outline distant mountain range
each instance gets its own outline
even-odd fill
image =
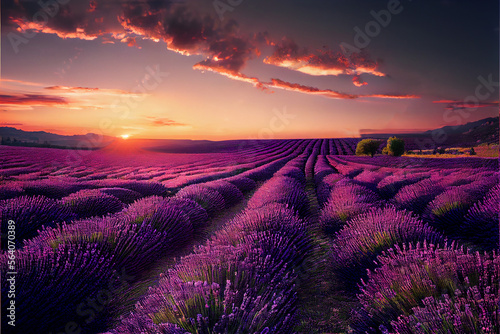
[[[116,149],[123,146],[123,149],[129,150],[133,147],[153,151],[173,153],[205,153],[217,151],[231,151],[248,145],[245,141],[233,140],[220,142],[204,140],[173,140],[163,139],[159,140],[137,139],[129,139],[126,146],[121,140],[111,136],[103,136],[93,133],[69,136],[55,134],[43,131],[29,132],[10,127],[0,127],[0,135],[2,144],[21,146],[31,146],[65,148],[73,148],[96,149],[108,146],[108,149]],[[444,127],[419,133],[388,133],[384,134],[376,133],[365,133],[360,136],[364,138],[386,139],[394,135],[405,139],[407,149],[419,149],[418,143],[426,140],[432,142],[437,146],[448,147],[470,147],[485,143],[499,143],[499,117],[492,117],[461,125]],[[255,146],[259,141],[250,143]],[[440,141],[435,138],[444,139]]]
[[[451,147],[470,147],[481,144],[486,143],[490,144],[499,142],[499,117],[492,117],[456,126],[444,126],[444,127],[419,133],[388,133],[384,134],[374,133],[365,133],[360,136],[364,138],[386,139],[392,136],[396,136],[405,139],[407,148],[412,149],[418,149],[418,143],[427,140],[434,142],[436,146]]]
[[[83,135],[71,135],[71,136],[55,134],[43,131],[33,131],[35,132],[21,130],[11,127],[0,127],[0,136],[3,144],[25,146],[46,146],[80,148],[92,148],[92,149],[104,147],[108,145],[117,138],[109,136],[102,136],[94,133],[90,133]]]

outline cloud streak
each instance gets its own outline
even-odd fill
[[[181,123],[168,118],[160,117],[146,117],[146,121],[147,120],[149,125],[152,125],[156,127],[179,127],[190,126],[187,124]]]
[[[85,87],[81,87],[61,86],[57,85],[55,86],[50,86],[44,87],[45,90],[54,91],[60,94],[77,95],[86,95],[91,94],[96,95],[119,96],[124,96],[137,97],[149,95],[145,93],[135,93],[124,90],[118,89],[95,88]]]
[[[295,83],[291,83],[278,79],[271,79],[271,82],[267,84],[272,87],[293,91],[309,94],[325,96],[325,97],[337,99],[354,99],[358,97],[357,95],[346,94],[335,91],[328,89],[324,89],[324,90],[309,86],[302,85]]]
[[[0,107],[5,110],[9,110],[30,109],[36,106],[51,107],[55,107],[68,106],[69,102],[66,98],[57,96],[38,94],[0,94]]]
[[[275,46],[273,54],[265,59],[264,63],[281,67],[315,76],[324,76],[353,75],[357,77],[355,84],[360,82],[359,78],[359,74],[366,73],[378,76],[384,76],[386,75],[378,70],[379,64],[375,61],[371,60],[366,53],[352,53],[348,58],[342,52],[335,52],[326,48],[319,50],[311,51],[304,47],[300,47],[291,39],[285,38]]]
[[[440,104],[447,104],[446,108],[444,109],[449,110],[468,109],[472,109],[490,107],[497,107],[498,109],[499,103],[498,101],[492,102],[479,102],[475,103],[466,101],[442,100],[436,100],[438,101],[433,101],[433,103]]]
[[[353,99],[361,97],[388,98],[415,98],[411,95],[392,95],[388,94],[360,95],[344,93],[331,89],[321,89],[275,78],[268,82],[243,73],[248,62],[260,56],[264,46],[273,45],[274,49],[271,55],[262,60],[266,64],[281,67],[313,76],[333,76],[346,75],[351,76],[354,86],[361,87],[368,84],[359,76],[368,75],[381,77],[386,75],[379,68],[379,62],[371,59],[366,52],[352,53],[347,57],[340,52],[335,52],[325,47],[321,50],[311,50],[300,46],[288,37],[276,42],[265,33],[243,34],[234,20],[218,21],[209,15],[202,15],[183,4],[166,3],[155,0],[144,0],[129,2],[112,2],[101,0],[93,0],[89,2],[77,3],[72,2],[59,8],[59,13],[43,24],[27,21],[25,17],[32,17],[40,8],[36,3],[17,2],[7,7],[7,14],[1,13],[9,18],[9,23],[21,31],[33,30],[43,33],[55,34],[62,38],[76,38],[84,40],[94,40],[100,37],[101,43],[122,42],[131,47],[140,47],[140,40],[164,41],[167,45],[167,49],[184,55],[202,55],[205,59],[193,65],[193,69],[217,73],[230,79],[250,83],[255,87],[264,91],[274,88],[322,96],[335,99]],[[56,86],[51,89],[74,93],[87,93],[86,88],[76,87],[66,90],[60,86]],[[121,93],[108,91],[111,95]]]
[[[336,91],[328,89],[320,89],[315,87],[302,85],[296,83],[292,83],[288,82],[278,79],[271,79],[271,82],[263,84],[265,85],[276,88],[292,91],[308,94],[317,95],[335,99],[347,99],[370,98],[395,99],[409,99],[418,98],[420,97],[415,95],[399,94],[367,94],[363,95],[355,94],[349,94]]]

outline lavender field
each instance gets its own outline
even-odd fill
[[[15,333],[261,333],[500,333],[499,182],[498,159],[476,158],[418,158],[383,156],[354,156],[358,139],[244,141],[216,152],[183,154],[108,148],[85,152],[58,149],[0,146],[0,212],[2,236],[0,264],[4,279],[14,271],[15,283],[2,279],[2,294],[15,293]],[[2,309],[9,311],[9,299],[2,299]],[[7,328],[8,317],[2,316],[2,328]]]

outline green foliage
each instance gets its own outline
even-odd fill
[[[356,150],[356,155],[370,155],[373,157],[381,144],[381,142],[373,139],[362,139],[358,144]]]
[[[438,149],[437,147],[436,153],[439,154],[445,154],[446,152],[446,150],[444,148],[440,147]]]
[[[383,154],[385,154],[393,156],[400,156],[404,153],[404,149],[405,145],[404,140],[394,137],[390,137],[387,141],[387,145],[382,151]]]

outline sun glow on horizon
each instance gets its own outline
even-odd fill
[[[131,136],[128,134],[124,134],[120,136],[122,139],[127,139]]]

